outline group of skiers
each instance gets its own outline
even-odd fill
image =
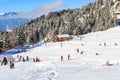
[[[13,69],[14,67],[14,62],[12,61],[7,59],[7,57],[4,57],[1,63],[1,67],[2,65],[6,65],[9,64],[10,65],[10,69]]]
[[[109,44],[108,45],[105,41],[103,44],[103,46],[108,46]],[[118,43],[113,43],[114,46],[118,46]],[[99,42],[99,46],[102,46],[101,42],[100,44]]]
[[[108,62],[107,60],[105,64],[102,65],[105,66],[110,66],[109,60]],[[76,48],[77,53],[83,54],[83,51],[80,51],[78,47],[77,50]],[[104,46],[106,46],[106,43],[104,43]],[[95,55],[99,55],[97,52]],[[113,43],[116,45],[118,44]]]
[[[10,65],[10,69],[14,69],[15,68],[14,63],[15,62],[24,61],[22,62],[30,61],[30,60],[29,56],[26,56],[26,58],[23,56],[17,55],[17,57],[12,61],[13,60],[8,60],[7,57],[4,57],[2,61],[1,62],[1,66],[4,65],[10,64],[8,65]],[[33,60],[33,62],[40,62],[40,58],[37,56],[31,60]]]
[[[7,65],[8,63],[8,61],[6,57],[4,57],[1,63],[1,65]]]
[[[83,53],[82,49],[81,52],[78,47],[77,50],[76,48],[77,53],[83,54]]]
[[[16,63],[18,61],[24,61],[22,62],[29,61],[29,56],[26,56],[26,58],[23,56],[16,55],[18,56],[15,58]]]
[[[6,57],[4,57],[1,63],[1,65],[5,65],[9,64],[10,65],[10,69],[16,68],[15,67],[14,62],[18,62],[22,61],[23,62],[30,61],[30,60],[29,56],[26,56],[26,58],[23,56],[17,55],[17,57],[13,60],[15,61],[8,61]],[[40,58],[37,56],[34,58],[32,58],[32,61],[35,62],[40,62]],[[67,57],[68,60],[70,60],[70,54],[68,54]],[[60,57],[61,61],[65,60],[63,58],[63,56]]]
[[[60,56],[61,61],[65,60],[64,59],[64,57],[62,56]],[[70,54],[68,54],[67,57],[68,60],[70,60]]]
[[[36,58],[33,58],[33,62],[40,62],[40,59],[37,55]]]
[[[17,57],[15,61],[23,61],[23,62],[31,60],[30,59],[29,55],[28,57],[27,55],[26,58],[22,56],[17,55]],[[40,62],[40,59],[37,55],[35,59],[34,56],[32,60],[34,61],[32,62]]]

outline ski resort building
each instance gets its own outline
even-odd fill
[[[65,35],[57,35],[48,37],[46,41],[49,42],[58,42],[67,41],[73,38],[69,35],[67,34],[63,34]]]
[[[54,37],[57,42],[67,41],[71,39],[70,35],[66,34],[62,35],[57,35]]]

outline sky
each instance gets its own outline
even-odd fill
[[[56,8],[60,6],[64,8],[75,8],[80,7],[88,3],[89,2],[94,1],[92,0],[0,0],[0,12],[8,12],[12,11],[13,13],[13,11],[18,12],[22,12],[20,11],[26,12],[30,11],[39,7],[41,7],[45,5],[53,4],[54,3],[59,2],[61,5],[56,6]]]
[[[32,12],[33,14],[33,11],[37,11],[38,13],[38,11],[42,13],[44,13],[54,10],[58,10],[72,8],[72,9],[75,8],[80,8],[85,5],[89,3],[90,2],[95,1],[93,0],[0,0],[0,12],[19,12],[30,13]]]

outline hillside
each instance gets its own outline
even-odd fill
[[[74,77],[74,80],[102,80],[120,80],[120,73],[119,75],[120,69],[120,57],[119,59],[120,53],[119,55],[120,49],[120,38],[116,38],[120,35],[120,26],[116,26],[116,27],[109,29],[105,31],[95,32],[89,34],[83,35],[81,36],[85,37],[81,40],[80,41],[80,37],[74,36],[73,40],[64,42],[62,42],[63,46],[62,47],[60,46],[61,42],[52,43],[47,43],[46,47],[44,44],[40,46],[33,48],[30,49],[26,52],[24,52],[16,54],[12,54],[13,58],[15,58],[16,60],[17,55],[23,56],[26,60],[26,56],[29,56],[31,60],[27,61],[23,62],[23,61],[14,61],[15,67],[14,69],[10,69],[9,65],[0,66],[0,71],[1,75],[0,76],[0,80],[15,80],[13,79],[22,80],[73,80]],[[37,57],[36,56],[40,58],[40,62],[33,62],[33,58]],[[107,62],[105,61],[109,61],[109,66],[102,66]],[[67,59],[67,55],[70,54],[70,60]],[[80,52],[78,54],[76,50],[76,49],[79,48]],[[63,61],[60,60],[60,56],[63,56]],[[114,43],[115,42],[119,45],[114,45]],[[98,35],[98,39],[94,36]],[[106,46],[105,47],[104,42],[106,42]],[[83,54],[79,54],[81,53],[82,50],[83,52]],[[100,42],[103,45],[99,45]],[[41,42],[37,44],[39,45]],[[7,56],[6,54],[3,55]],[[31,44],[30,48],[32,46]],[[98,55],[95,54],[98,53]],[[85,45],[80,45],[83,44]],[[0,57],[2,56],[1,54]]]
[[[47,15],[43,15],[39,17],[36,19],[30,21],[30,22],[23,24],[25,25],[21,25],[17,28],[15,28],[14,27],[13,32],[10,38],[8,37],[6,37],[7,41],[8,39],[10,43],[8,45],[9,47],[12,43],[12,45],[31,44],[38,42],[44,39],[45,37],[50,36],[56,35],[58,34],[62,34],[79,35],[86,34],[92,32],[101,31],[106,30],[116,25],[116,21],[113,16],[112,18],[111,11],[110,13],[111,8],[114,4],[113,0],[96,0],[96,1],[87,5],[82,7],[83,8],[70,9],[53,12],[48,13]],[[4,34],[7,36],[10,34]],[[15,37],[18,36],[17,38]]]
[[[19,29],[22,29],[22,27],[24,32],[26,30],[25,34],[29,34],[28,36],[32,38],[33,38],[33,42],[38,39],[39,40],[40,40],[47,36],[50,36],[58,34],[72,34],[76,35],[89,33],[90,32],[101,31],[106,30],[114,26],[116,22],[114,20],[111,16],[110,10],[114,3],[113,4],[113,0],[106,0],[106,2],[105,2],[102,0],[96,0],[96,2],[92,3],[89,4],[85,6],[80,9],[74,9],[62,10],[58,12],[51,12],[47,14],[49,15],[41,15],[43,16],[36,18],[38,19],[33,20],[30,22],[26,24],[21,27],[16,29],[16,30],[19,34]],[[36,37],[31,37],[31,35],[33,35]],[[37,34],[38,36],[36,40],[36,38]]]

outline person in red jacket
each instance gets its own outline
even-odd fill
[[[81,51],[80,54],[83,54],[83,51]]]
[[[37,55],[36,58],[36,62],[40,62],[40,59]]]

